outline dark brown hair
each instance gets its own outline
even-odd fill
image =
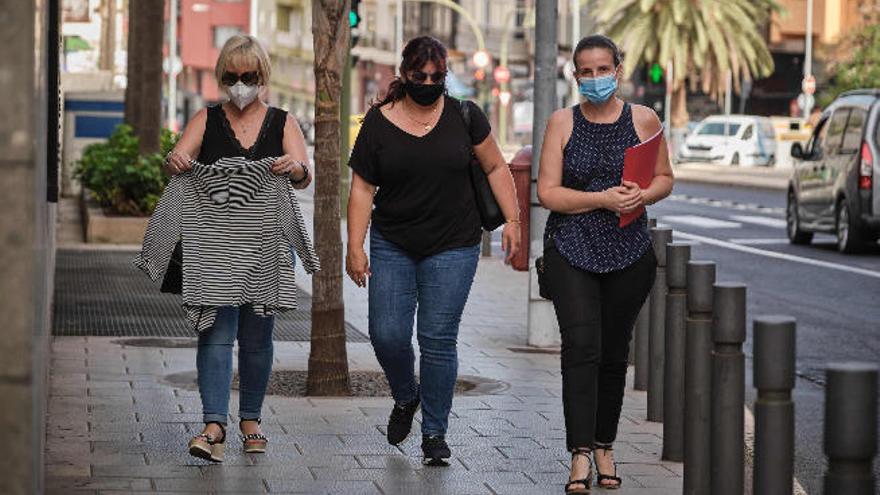
[[[617,45],[608,37],[601,35],[591,35],[580,40],[574,51],[572,61],[576,71],[578,70],[577,63],[577,57],[579,53],[587,49],[602,48],[609,50],[612,54],[614,66],[616,67],[620,65],[623,57],[621,52]]]
[[[405,95],[404,84],[402,75],[412,71],[418,70],[425,66],[428,62],[432,62],[436,67],[438,71],[447,71],[447,50],[443,43],[435,38],[428,36],[423,36],[412,39],[407,43],[402,52],[402,60],[399,70],[399,75],[390,83],[387,91],[383,98],[373,102],[372,107],[377,108],[402,99]]]

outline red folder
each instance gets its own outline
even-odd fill
[[[654,136],[639,144],[626,149],[624,159],[623,180],[637,183],[642,189],[646,189],[650,184],[653,178],[662,139],[663,130],[661,129]],[[623,228],[641,216],[645,210],[643,206],[632,212],[620,215],[619,227]]]

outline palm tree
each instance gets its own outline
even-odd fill
[[[340,146],[341,134],[340,111],[343,69],[350,44],[350,31],[348,19],[350,0],[314,0],[312,4],[313,37],[314,42],[315,105],[315,242],[322,268],[313,278],[313,293],[311,343],[308,366],[307,391],[308,395],[348,395],[350,388],[346,348],[342,291],[342,245],[340,227]]]
[[[131,126],[139,139],[140,153],[145,154],[158,152],[160,148],[160,134],[162,115],[163,49],[165,0],[129,0],[129,26],[128,53],[125,122]]]
[[[605,2],[598,7],[597,20],[609,37],[618,41],[625,54],[624,71],[630,74],[640,63],[657,63],[664,67],[672,67],[673,77],[666,84],[672,85],[673,99],[671,117],[673,127],[684,127],[688,120],[686,105],[686,79],[694,90],[701,86],[702,91],[720,100],[727,88],[728,74],[734,83],[734,90],[739,92],[739,81],[763,77],[772,73],[774,64],[762,34],[763,25],[769,18],[771,11],[782,9],[775,0],[619,0],[612,2]]]

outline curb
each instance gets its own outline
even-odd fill
[[[673,172],[676,180],[688,182],[734,186],[775,190],[787,190],[791,169],[743,168],[734,168],[723,166],[704,164],[679,164],[673,166]]]

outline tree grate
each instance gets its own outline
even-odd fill
[[[53,336],[98,336],[117,337],[128,336],[151,337],[193,337],[196,333],[189,328],[178,295],[161,293],[158,285],[150,281],[148,277],[132,264],[135,253],[130,251],[86,250],[70,250],[58,249],[56,257],[53,322]],[[309,341],[311,300],[309,295],[299,290],[298,309],[276,316],[274,339],[280,341]],[[368,338],[347,321],[345,325],[347,341],[353,343],[369,342]]]

